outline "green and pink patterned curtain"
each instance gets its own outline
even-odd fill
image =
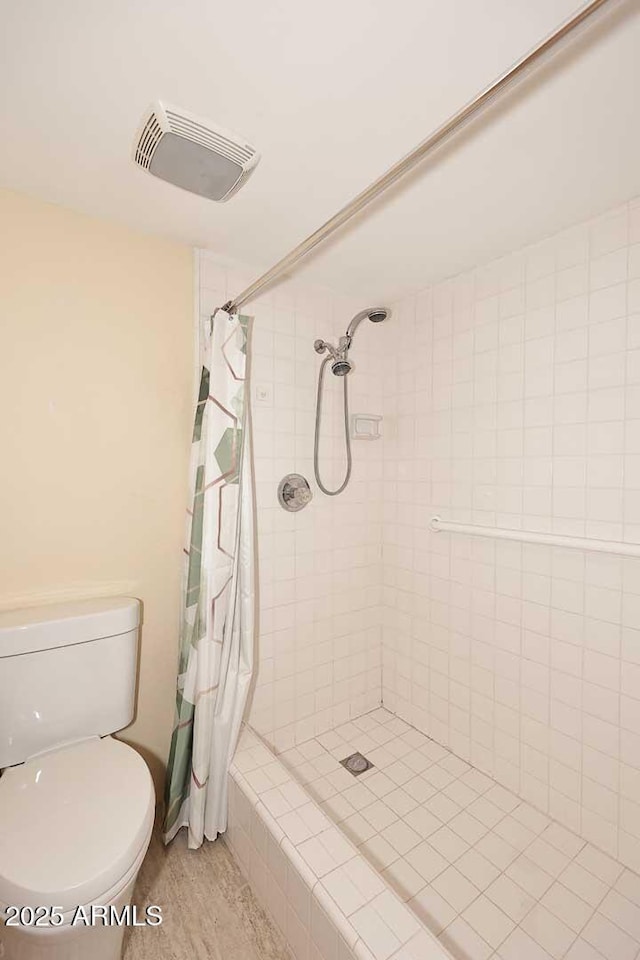
[[[252,676],[255,615],[255,542],[248,378],[248,350],[251,319],[218,311],[213,318],[206,348],[195,415],[190,468],[190,507],[188,511],[182,603],[182,616],[175,721],[167,773],[164,839],[168,843],[182,826],[188,826],[188,846],[198,848],[205,838],[214,840],[227,826],[227,772],[235,749]]]

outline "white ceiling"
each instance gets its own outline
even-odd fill
[[[0,5],[0,184],[149,231],[207,247],[235,260],[269,266],[420,140],[573,11],[577,0],[326,0],[230,0],[23,0]],[[392,298],[554,231],[640,193],[640,1],[612,0],[598,22],[415,175],[307,264],[304,275],[335,289],[360,294],[370,301]],[[263,159],[247,185],[228,204],[215,204],[179,190],[140,171],[130,160],[133,135],[150,102],[158,97],[240,133],[260,150]]]

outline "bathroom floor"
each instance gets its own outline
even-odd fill
[[[279,755],[322,806],[456,958],[463,960],[634,960],[640,956],[640,877],[546,816],[386,710],[378,709]],[[354,778],[338,761],[360,750],[376,767]]]
[[[279,934],[256,900],[245,878],[223,842],[207,843],[197,851],[188,850],[183,830],[168,847],[164,847],[159,837],[155,834],[140,872],[134,895],[134,901],[140,908],[154,903],[162,907],[164,920],[161,926],[129,928],[122,960],[291,960],[291,956]]]

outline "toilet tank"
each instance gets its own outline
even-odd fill
[[[0,612],[0,768],[18,764],[36,754],[63,744],[89,737],[110,734],[127,726],[134,717],[140,601],[127,597],[112,597],[78,601]]]

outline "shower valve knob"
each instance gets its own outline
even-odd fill
[[[283,478],[278,487],[278,499],[282,507],[290,512],[296,512],[304,508],[313,499],[313,494],[305,477],[299,474],[288,474]]]

